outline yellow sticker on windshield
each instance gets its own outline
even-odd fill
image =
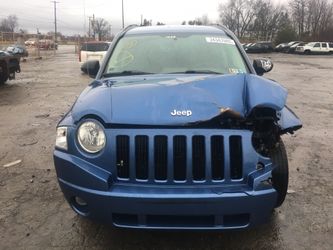
[[[231,38],[219,37],[206,37],[206,42],[209,43],[215,43],[224,44],[235,45],[235,44],[234,40],[230,39]]]

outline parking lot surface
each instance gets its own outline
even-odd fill
[[[292,136],[284,136],[289,158],[290,176],[289,193],[282,207],[276,209],[269,223],[260,227],[243,231],[219,232],[186,232],[122,230],[99,224],[79,217],[73,212],[65,201],[58,185],[53,165],[52,152],[54,145],[56,124],[73,103],[78,95],[91,80],[86,76],[81,74],[78,59],[72,46],[60,46],[56,55],[42,60],[29,59],[21,65],[22,71],[16,79],[0,87],[0,249],[332,249],[333,243],[333,145],[333,56],[309,56],[282,54],[267,54],[274,62],[274,70],[265,76],[283,84],[289,91],[288,104],[303,121],[305,127]],[[257,54],[250,57],[256,58]]]

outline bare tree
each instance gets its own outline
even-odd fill
[[[18,19],[16,15],[9,15],[8,17],[1,20],[0,27],[0,31],[7,32],[14,32],[16,27],[18,26]]]
[[[255,6],[256,6],[254,1],[246,0],[230,0],[224,4],[220,4],[218,9],[219,13],[220,21],[231,30],[240,38],[244,37],[248,30],[250,25],[253,21],[255,17]]]
[[[152,20],[144,19],[143,22],[142,26],[152,26]]]
[[[209,25],[211,23],[209,19],[207,14],[205,14],[200,17],[195,18],[194,20],[190,20],[187,22],[189,26],[190,25]],[[184,21],[183,20],[182,25],[185,25],[186,23],[186,21]]]
[[[300,39],[302,38],[305,28],[305,24],[307,9],[307,0],[290,0],[289,4],[292,17],[294,24],[297,30],[298,35]]]
[[[251,30],[254,34],[257,39],[266,40],[272,40],[285,20],[285,16],[286,10],[283,6],[274,6],[270,0],[257,0],[256,2],[255,17],[252,25],[251,26]]]
[[[94,20],[93,27],[92,26],[94,33],[98,36],[98,40],[100,41],[107,38],[110,34],[111,27],[109,23],[103,18],[98,18]]]
[[[296,29],[300,40],[319,40],[326,37],[331,37],[326,33],[333,30],[329,30],[333,25],[333,5],[332,1],[324,0],[290,0],[289,5],[291,14],[295,29]]]
[[[207,14],[202,15],[199,19],[198,17],[197,20],[200,20],[203,26],[204,25],[209,25],[211,23],[209,19]]]
[[[308,19],[309,27],[308,31],[312,39],[313,39],[317,40],[321,38],[322,34],[326,29],[332,16],[332,4],[327,4],[329,3],[325,0],[309,0],[308,3]]]

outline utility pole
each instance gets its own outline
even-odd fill
[[[96,37],[95,30],[95,15],[93,14],[92,20],[92,24],[93,38],[95,41],[95,35]]]
[[[57,41],[57,12],[56,14],[57,3],[60,3],[56,1],[50,1],[53,2],[54,6],[54,21],[55,27],[54,42],[54,53],[55,53]]]
[[[89,21],[88,26],[88,38],[90,38],[91,34],[91,21],[92,17],[90,15],[88,18]]]
[[[122,1],[122,27],[124,30],[124,5],[123,0]]]
[[[40,59],[40,48],[39,39],[40,31],[39,33],[39,28],[37,28],[37,39],[36,43],[37,53],[37,58]]]

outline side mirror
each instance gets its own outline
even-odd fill
[[[257,74],[261,76],[262,75],[272,70],[273,66],[272,60],[264,58],[262,59],[255,59],[253,62],[253,66]]]
[[[89,75],[90,77],[95,78],[99,70],[100,66],[99,61],[97,60],[89,60],[84,63],[83,63],[81,67],[81,71]]]

